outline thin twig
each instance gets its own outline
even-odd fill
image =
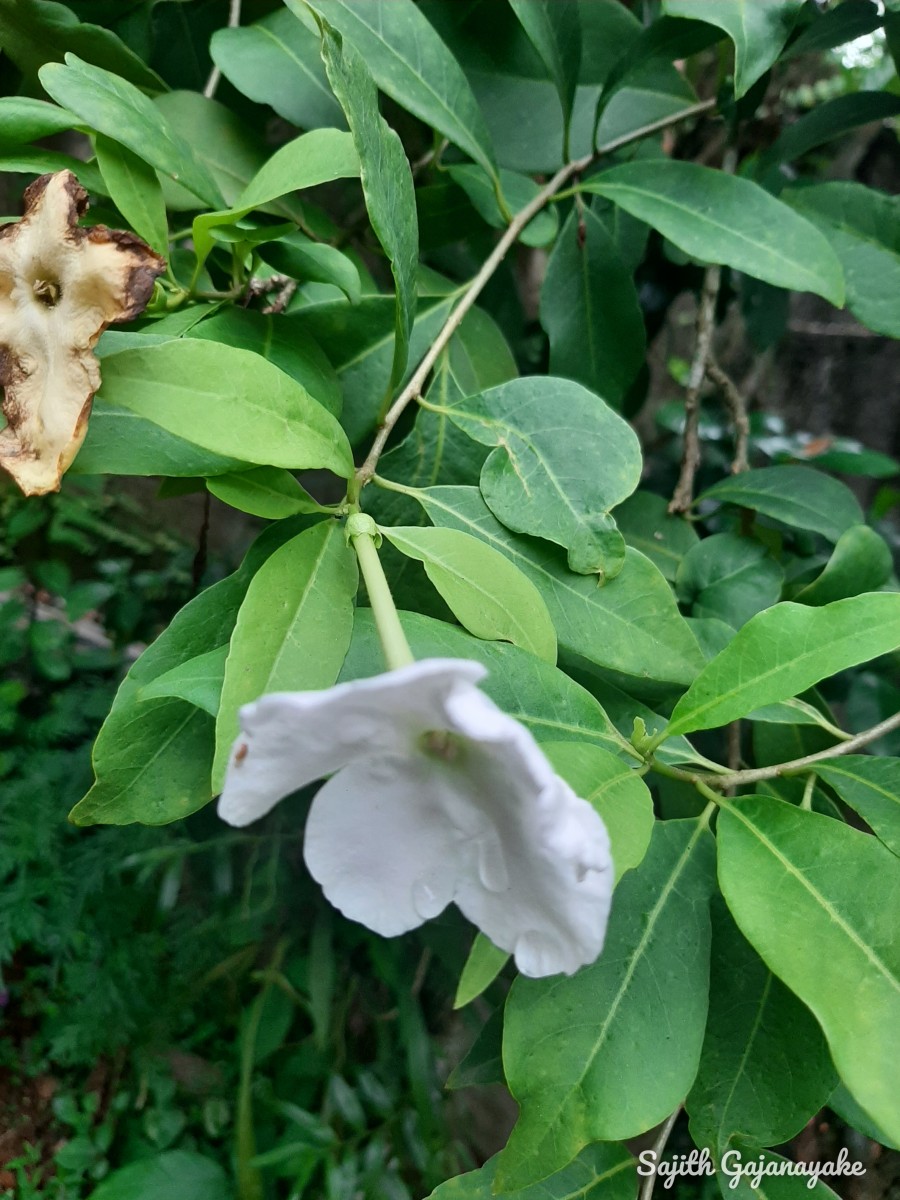
[[[701,461],[699,432],[700,414],[700,390],[707,375],[715,324],[715,311],[721,280],[721,267],[713,264],[705,272],[698,313],[696,346],[687,382],[681,471],[668,511],[673,514],[683,514],[689,510],[693,502],[694,480]]]
[[[664,1150],[681,1110],[681,1104],[664,1123],[652,1147],[654,1170],[643,1181],[639,1195],[639,1200],[651,1200],[656,1179],[659,1159]]]
[[[738,474],[748,470],[748,444],[750,428],[745,400],[738,387],[711,353],[706,369],[708,379],[723,392],[727,406],[731,415],[734,431],[735,451],[731,469],[732,474]]]
[[[214,65],[203,90],[203,96],[210,99],[214,96],[221,78],[221,72],[218,67]],[[232,28],[236,27],[240,24],[242,0],[231,0],[227,27]]]
[[[360,492],[372,479],[380,456],[398,420],[410,403],[420,398],[431,370],[476,300],[524,229],[570,178],[582,172],[598,158],[691,117],[709,111],[716,103],[709,99],[613,140],[599,148],[595,153],[569,163],[562,167],[528,204],[516,214],[490,254],[468,286],[404,389],[388,410],[366,459],[356,472],[351,500],[357,500]]]
[[[871,728],[839,744],[801,758],[770,766],[716,775],[692,772],[654,762],[653,770],[694,784],[726,790],[735,787],[782,777],[802,774],[819,763],[855,752],[900,727],[900,711]]]

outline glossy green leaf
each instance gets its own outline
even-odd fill
[[[568,148],[568,134],[581,63],[582,47],[580,18],[577,0],[510,0],[511,6],[535,48],[547,67],[558,92],[563,111],[565,135],[564,156]]]
[[[490,136],[464,73],[438,34],[412,0],[368,0],[363,7],[350,0],[312,0],[311,7],[355,45],[365,60],[379,88],[404,108],[441,133],[492,174],[496,169]],[[288,0],[288,7],[295,11],[301,6],[301,0]]]
[[[340,523],[326,519],[292,539],[273,553],[254,576],[240,610],[230,644],[216,728],[216,753],[212,784],[217,792],[222,787],[231,747],[239,732],[238,713],[241,706],[269,692],[326,689],[334,684],[350,642],[358,577],[355,554],[347,545]]]
[[[405,555],[423,562],[426,573],[462,625],[478,638],[512,642],[552,664],[556,663],[556,635],[547,607],[536,586],[504,555],[478,538],[457,529],[409,526],[380,529],[384,536]]]
[[[685,253],[703,262],[720,263],[780,287],[819,294],[839,306],[845,301],[842,265],[825,236],[813,225],[753,182],[683,160],[655,160],[626,163],[583,181],[582,190],[603,195],[659,231]]]
[[[175,1200],[231,1200],[233,1190],[225,1170],[213,1159],[190,1150],[170,1150],[134,1161],[112,1172],[99,1183],[93,1193],[97,1200]]]
[[[764,154],[763,161],[766,165],[791,161],[800,158],[814,148],[846,134],[861,125],[894,117],[900,113],[900,97],[884,92],[864,91],[842,95],[818,105],[783,130],[771,147]]]
[[[570,215],[552,251],[541,291],[540,314],[550,342],[550,370],[555,374],[579,381],[618,408],[644,363],[646,339],[643,317],[631,271],[626,267],[604,222],[588,208],[580,213],[576,208]]]
[[[627,544],[642,553],[654,563],[666,579],[674,582],[680,564],[684,557],[700,540],[689,520],[668,514],[668,501],[655,493],[638,490],[615,508],[615,520]]]
[[[106,402],[119,405],[169,432],[219,454],[257,463],[291,468],[320,467],[348,479],[353,467],[349,446],[338,422],[297,383],[277,368],[253,352],[204,341],[183,338],[143,349],[126,350],[105,360],[102,389]]]
[[[220,474],[249,466],[243,459],[214,453],[175,435],[119,404],[108,403],[99,394],[94,401],[86,439],[69,471],[76,475],[116,475],[194,477]]]
[[[5,96],[0,99],[0,145],[6,147],[30,142],[72,129],[78,122],[78,118],[67,110],[45,101],[24,96]],[[4,28],[0,16],[0,31]]]
[[[653,802],[647,786],[635,770],[620,758],[598,746],[570,741],[544,744],[543,748],[555,770],[564,778],[578,795],[588,801],[603,819],[610,837],[616,884],[626,871],[638,866],[643,859],[649,845],[654,823]]]
[[[232,85],[255,102],[269,105],[288,122],[307,130],[322,127],[345,127],[343,113],[328,84],[319,51],[320,38],[289,11],[283,8],[250,25],[221,29],[214,33],[209,46],[213,60]]]
[[[206,204],[220,206],[223,198],[214,180],[178,129],[170,125],[150,99],[125,79],[82,61],[73,54],[66,54],[66,64],[48,63],[39,72],[42,85],[54,100],[75,113],[95,131],[121,143],[145,161],[190,191]]]
[[[639,481],[642,464],[639,441],[630,426],[598,397],[578,384],[563,379],[526,377],[517,379],[476,396],[467,397],[447,410],[446,415],[475,440],[495,448],[483,464],[480,489],[492,513],[511,530],[543,537],[567,548],[569,567],[580,573],[598,572],[602,578],[613,578],[622,567],[624,543],[608,511],[632,492]],[[598,464],[594,472],[577,472],[572,465],[586,458]],[[564,424],[559,423],[561,410],[566,414]]]
[[[626,1147],[614,1144],[600,1144],[587,1148],[570,1164],[541,1183],[515,1192],[516,1200],[602,1200],[635,1200],[638,1184],[634,1160]],[[511,1200],[512,1193],[496,1190],[496,1176],[500,1158],[496,1155],[481,1168],[443,1183],[429,1196],[428,1200]]]
[[[716,0],[716,4],[710,4],[705,0],[663,0],[663,11],[672,17],[689,18],[708,22],[723,28],[735,45],[735,94],[742,97],[752,86],[776,61],[792,31],[803,4],[803,0]]]
[[[702,664],[702,657],[693,635],[677,610],[671,590],[653,564],[636,551],[626,550],[626,565],[616,578],[600,588],[595,578],[570,572],[563,554],[551,546],[510,533],[490,512],[476,487],[436,487],[417,491],[415,497],[435,524],[472,533],[504,553],[536,584],[548,607],[562,649],[624,674],[645,677],[650,669],[654,678],[673,682],[690,683]]]
[[[301,486],[290,472],[282,468],[264,466],[241,472],[227,473],[207,480],[207,487],[210,493],[218,499],[236,509],[264,519],[279,520],[292,515],[322,511],[321,507]]]
[[[376,87],[366,61],[354,47],[326,24],[322,34],[322,53],[329,82],[345,113],[360,162],[360,177],[371,226],[390,262],[396,291],[396,306],[394,352],[388,388],[390,394],[403,377],[409,356],[411,331],[416,309],[416,281],[418,258],[418,229],[413,180],[402,142],[380,115]]]
[[[820,575],[795,595],[797,602],[818,606],[851,596],[880,589],[889,579],[893,570],[893,561],[890,549],[882,537],[865,524],[848,528],[837,541],[831,557]]]
[[[476,936],[460,977],[453,1005],[454,1009],[460,1009],[482,994],[498,975],[510,957],[509,952],[498,949],[484,934],[479,932]]]
[[[721,653],[708,663],[676,706],[668,729],[671,734],[722,726],[762,706],[798,695],[819,681],[848,668],[900,647],[900,594],[869,593],[816,608],[790,603],[777,604],[749,620]]]
[[[682,560],[676,578],[676,591],[681,602],[690,606],[694,617],[719,619],[735,629],[739,628],[758,612],[777,603],[780,598],[784,571],[762,543],[729,533],[711,535],[689,550]]]
[[[54,172],[66,169],[71,170],[85,189],[94,194],[105,195],[107,188],[102,176],[95,163],[87,163],[61,152],[43,148],[21,147],[13,147],[4,154],[0,148],[0,170],[7,173],[37,175]]]
[[[453,657],[473,659],[484,664],[490,672],[480,686],[503,710],[523,723],[539,741],[570,740],[595,743],[615,751],[621,749],[623,741],[594,697],[561,670],[512,645],[479,640],[455,626],[417,613],[403,612],[400,619],[416,659],[432,657]],[[338,682],[370,676],[384,671],[383,654],[370,609],[358,609],[350,646]]]
[[[160,254],[168,258],[169,248],[167,215],[161,187],[156,173],[145,160],[123,145],[100,134],[95,139],[95,149],[98,165],[111,199],[133,230]]]
[[[714,882],[714,846],[705,823],[695,820],[656,822],[649,851],[640,866],[626,875],[616,890],[604,949],[598,961],[570,977],[515,981],[506,1006],[503,1057],[509,1087],[520,1108],[519,1120],[499,1161],[495,1186],[512,1190],[533,1184],[561,1168],[589,1142],[633,1137],[652,1128],[679,1105],[693,1082],[700,1055],[707,1012],[710,929],[708,902]]]
[[[0,40],[4,53],[27,76],[37,75],[39,68],[50,61],[61,62],[68,52],[74,52],[90,63],[122,76],[138,87],[151,90],[161,89],[165,86],[159,76],[113,31],[102,26],[81,21],[71,9],[64,5],[46,0],[0,0]]]
[[[720,897],[712,901],[712,945],[710,979],[710,1007],[698,1073],[686,1103],[693,1138],[698,1146],[709,1148],[717,1160],[736,1138],[759,1147],[785,1143],[798,1133],[827,1101],[837,1081],[825,1040],[811,1013],[768,968],[741,934]]]
[[[900,199],[858,183],[834,182],[788,189],[783,194],[783,200],[823,232],[843,265],[847,292],[847,305],[860,321],[875,332],[900,338],[900,232]]]
[[[140,690],[140,700],[160,699],[166,697],[182,699],[215,717],[219,707],[228,647],[223,645],[176,666],[158,676]]]
[[[500,208],[494,181],[490,175],[476,164],[448,164],[447,174],[467,195],[473,206],[484,220],[494,228],[505,228],[509,219]],[[500,187],[509,212],[515,215],[539,193],[539,185],[525,175],[503,169],[499,173]],[[548,207],[536,215],[520,234],[519,240],[526,245],[541,247],[552,241],[558,230],[558,216],[554,208]]]
[[[708,489],[699,497],[700,501],[715,500],[762,513],[794,528],[815,531],[835,543],[848,528],[864,523],[863,513],[854,495],[845,485],[821,472],[805,467],[777,466],[752,470],[725,479]]]
[[[720,814],[718,828],[720,885],[739,927],[771,969],[811,1009],[826,1036],[835,1065],[857,1101],[891,1138],[900,1136],[900,1097],[896,1085],[896,1063],[900,1057],[900,943],[896,935],[896,915],[900,901],[900,861],[874,838],[829,818],[772,798],[756,797],[732,801]]]
[[[298,231],[260,247],[260,257],[277,271],[300,281],[312,281],[330,283],[341,289],[352,303],[359,303],[362,295],[362,287],[358,268],[350,258],[333,246],[313,241]]]
[[[900,855],[900,759],[858,755],[846,755],[816,766],[815,773],[835,790],[842,801],[857,812],[866,822],[881,841],[896,855]]]

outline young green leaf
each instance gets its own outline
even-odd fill
[[[582,48],[579,8],[576,0],[510,0],[513,10],[548,69],[559,95],[564,117],[564,157],[568,157],[569,130],[581,62]]]
[[[154,249],[167,258],[169,253],[168,224],[162,190],[157,174],[145,160],[122,144],[99,134],[95,137],[95,151],[99,168],[111,199],[133,230]]]
[[[871,828],[877,837],[896,855],[900,856],[900,759],[858,755],[846,755],[816,767],[816,774],[834,789],[842,801],[857,812]]]
[[[355,45],[367,64],[379,88],[400,105],[445,136],[493,175],[496,171],[492,144],[483,117],[463,71],[436,31],[412,0],[369,0],[362,6],[350,0],[311,0],[310,6]],[[287,0],[289,8],[296,12],[303,0]]]
[[[774,64],[788,39],[803,5],[803,0],[719,0],[713,5],[704,0],[663,0],[663,11],[672,17],[689,18],[711,23],[723,29],[733,41],[735,52],[735,95],[741,97]]]
[[[655,228],[687,254],[705,263],[720,263],[780,287],[820,294],[839,307],[844,303],[843,267],[827,239],[817,228],[753,182],[682,160],[644,160],[623,164],[583,181],[581,190],[605,196]]]
[[[722,726],[765,705],[796,696],[823,679],[855,665],[887,653],[900,646],[900,593],[869,593],[816,608],[790,603],[780,603],[756,615],[738,632],[729,644],[702,670],[674,710],[668,729],[669,735]]]
[[[638,866],[643,859],[649,845],[654,823],[653,801],[646,784],[625,761],[599,746],[571,741],[544,743],[542,747],[554,768],[570,785],[577,794],[592,804],[606,825],[610,837],[616,884],[626,871]]]
[[[900,943],[896,935],[896,915],[900,901],[900,861],[874,838],[833,819],[772,798],[752,797],[730,801],[718,818],[719,880],[726,900],[740,928],[770,968],[812,1010],[828,1040],[832,1058],[845,1083],[868,1114],[895,1140],[900,1134],[900,1097],[896,1085],[896,1064],[900,1056]]]
[[[296,382],[257,354],[220,344],[184,338],[114,355],[105,361],[102,390],[107,403],[117,404],[157,424],[169,432],[219,454],[251,462],[297,469],[312,467],[325,468],[346,479],[354,470],[349,446],[339,423]]]
[[[66,55],[66,64],[48,63],[39,72],[41,83],[53,99],[73,112],[95,131],[121,143],[149,164],[186,188],[205,204],[220,206],[223,200],[215,181],[180,132],[169,124],[151,100],[125,79],[87,63],[70,53]]]
[[[401,381],[408,361],[410,336],[416,309],[416,278],[418,259],[418,227],[412,175],[401,140],[379,114],[377,89],[364,57],[325,22],[322,33],[322,53],[329,82],[345,113],[359,158],[361,179],[365,201],[372,227],[390,262],[396,290],[396,307],[394,352],[388,388],[390,394]]]
[[[547,605],[562,649],[624,674],[645,677],[649,669],[655,679],[686,683],[694,678],[703,661],[698,645],[678,611],[669,586],[651,562],[635,550],[626,550],[626,565],[616,579],[599,588],[596,579],[571,572],[558,549],[510,533],[489,511],[477,487],[445,487],[417,490],[415,497],[435,524],[472,533],[505,554],[536,584]]]
[[[207,480],[207,487],[210,493],[225,504],[252,515],[271,520],[278,520],[301,513],[312,513],[324,511],[320,505],[304,490],[292,474],[283,468],[269,467],[259,467],[246,471],[223,474]]]
[[[837,541],[831,557],[819,576],[793,597],[797,602],[817,606],[863,593],[880,589],[890,578],[893,568],[891,551],[884,539],[867,525],[855,525],[846,530]]]
[[[795,466],[776,466],[748,471],[725,479],[705,491],[698,500],[715,500],[762,513],[792,527],[819,533],[835,543],[847,529],[863,523],[864,517],[858,501],[848,487],[831,477],[807,467]]]
[[[644,363],[646,336],[642,313],[632,275],[622,260],[603,221],[589,209],[580,212],[572,211],[551,253],[541,293],[540,316],[550,342],[550,370],[555,374],[579,381],[615,407],[619,408]]]
[[[362,286],[358,268],[348,256],[331,245],[313,241],[300,232],[296,231],[260,247],[259,254],[264,262],[278,271],[300,281],[312,281],[329,283],[341,289],[351,303],[358,304],[362,296]]]
[[[219,708],[225,665],[228,649],[227,645],[223,645],[177,665],[158,676],[141,688],[140,697],[142,701],[167,697],[182,699],[215,717]]]
[[[426,573],[462,625],[477,637],[511,642],[551,663],[556,663],[556,636],[547,607],[537,588],[509,559],[480,539],[457,529],[409,526],[380,529],[382,534],[405,555],[423,562]]]
[[[574,382],[561,379],[528,377],[511,381],[476,396],[469,396],[446,410],[446,416],[477,441],[495,447],[482,468],[480,487],[489,508],[509,529],[546,538],[566,548],[571,570],[585,574],[596,572],[608,580],[617,575],[624,561],[624,542],[608,512],[637,488],[642,464],[639,442],[631,427],[596,395]],[[589,472],[578,470],[576,464],[585,460],[597,465]]]
[[[214,791],[221,790],[232,744],[239,733],[238,713],[241,706],[269,692],[326,689],[334,684],[350,642],[358,577],[355,556],[345,541],[341,525],[335,521],[325,519],[286,543],[266,560],[252,579],[238,616],[230,645],[216,726],[216,749],[213,776]]]
[[[712,941],[709,1014],[698,1073],[686,1103],[693,1138],[698,1146],[707,1147],[718,1160],[736,1137],[758,1147],[789,1142],[826,1103],[838,1080],[823,1035],[811,1013],[765,965],[737,928],[720,896],[712,897]]]
[[[497,976],[511,956],[508,952],[499,949],[480,931],[475,938],[458,984],[453,1006],[455,1010],[464,1007],[484,992]]]
[[[597,1200],[634,1200],[638,1188],[634,1159],[625,1146],[606,1143],[587,1147],[568,1165],[541,1183],[515,1192],[515,1200]],[[440,1185],[426,1200],[513,1200],[511,1193],[497,1191],[495,1185],[500,1156],[495,1156],[479,1169],[454,1178]]]
[[[529,1186],[561,1168],[589,1142],[633,1137],[650,1129],[680,1105],[696,1074],[707,1014],[710,929],[708,902],[714,883],[714,845],[704,822],[697,820],[657,821],[649,849],[641,865],[627,874],[617,888],[605,946],[598,961],[570,977],[539,980],[516,979],[506,1005],[503,1057],[509,1087],[520,1108],[519,1120],[500,1158],[495,1185],[510,1190]]]

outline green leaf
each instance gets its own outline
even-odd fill
[[[0,99],[0,143],[5,147],[30,142],[72,129],[79,122],[75,114],[48,102],[23,96],[5,96]],[[3,22],[0,15],[0,41],[2,41]],[[0,3],[0,14],[3,7]]]
[[[654,825],[653,802],[648,788],[632,767],[613,754],[596,745],[569,741],[543,744],[543,748],[555,770],[564,778],[578,795],[588,801],[603,819],[610,837],[616,884],[626,871],[638,866],[646,855]]]
[[[187,661],[159,675],[140,690],[140,700],[160,699],[165,697],[182,699],[215,717],[218,711],[228,647],[223,645]]]
[[[515,1200],[600,1200],[633,1200],[638,1192],[634,1159],[626,1147],[613,1144],[602,1144],[588,1147],[570,1164],[541,1183],[515,1192]],[[479,1169],[447,1181],[439,1186],[426,1200],[512,1200],[511,1193],[495,1190],[496,1176],[500,1158],[496,1156]]]
[[[640,866],[627,874],[616,889],[605,947],[597,962],[566,978],[515,980],[506,1007],[503,1056],[508,1085],[521,1110],[507,1148],[501,1153],[495,1186],[512,1190],[540,1181],[565,1164],[591,1141],[631,1138],[654,1127],[680,1104],[693,1081],[700,1055],[707,1010],[710,930],[708,899],[714,883],[714,843],[703,820],[657,821],[649,850]]]
[[[881,536],[866,525],[856,525],[846,530],[837,541],[831,557],[819,576],[794,596],[796,602],[817,606],[863,593],[878,590],[887,582],[893,572],[893,562],[890,548]]]
[[[756,797],[730,801],[718,818],[719,878],[724,896],[740,928],[770,968],[811,1009],[826,1036],[835,1065],[857,1101],[893,1140],[900,1136],[900,1097],[896,1085],[896,1064],[900,1056],[900,943],[896,935],[896,915],[900,901],[900,861],[874,838],[829,818],[772,798]]]
[[[279,272],[301,281],[312,281],[329,283],[341,289],[353,304],[358,304],[363,293],[358,268],[348,256],[330,245],[313,241],[298,231],[261,247],[259,253],[264,262]]]
[[[510,0],[510,4],[532,43],[546,65],[559,94],[564,116],[564,156],[568,155],[569,130],[582,56],[581,27],[577,0]]]
[[[320,505],[304,490],[292,474],[283,468],[259,467],[247,471],[224,474],[208,480],[207,485],[209,492],[224,503],[238,510],[269,520],[278,520],[301,513],[312,513],[324,511]]]
[[[133,230],[155,250],[167,258],[169,252],[168,225],[162,189],[155,171],[139,156],[120,143],[98,134],[95,139],[95,151],[99,168],[111,199]]]
[[[868,34],[880,27],[881,19],[877,4],[872,0],[844,0],[841,4],[824,12],[820,10],[797,37],[786,48],[782,56],[782,61],[788,61],[800,55],[831,49]]]
[[[687,254],[705,263],[720,263],[780,287],[820,294],[839,307],[845,302],[842,266],[827,239],[816,227],[753,182],[686,161],[662,159],[628,162],[585,180],[581,190],[605,196],[657,230]]]
[[[400,617],[415,658],[442,657],[470,658],[485,664],[489,672],[481,687],[503,710],[523,723],[538,740],[570,740],[595,743],[613,750],[622,749],[623,739],[617,734],[599,703],[587,691],[559,669],[514,646],[504,643],[482,641],[447,623],[417,613],[403,612]],[[358,609],[351,642],[338,682],[375,675],[384,670],[383,654],[370,609]]]
[[[322,53],[329,82],[345,113],[359,158],[361,182],[371,225],[390,262],[396,293],[395,342],[388,392],[392,393],[403,377],[409,356],[411,331],[416,309],[416,281],[418,258],[418,225],[412,176],[401,140],[379,114],[377,91],[365,60],[357,50],[326,24],[322,33]],[[391,0],[396,5],[403,0]]]
[[[783,570],[761,542],[724,532],[707,537],[690,549],[682,560],[676,578],[676,591],[681,602],[690,606],[693,616],[701,618],[717,618],[737,630],[758,612],[779,602],[783,582]]]
[[[477,637],[489,640],[505,640],[521,647],[552,664],[556,662],[556,636],[547,607],[537,588],[509,559],[483,541],[460,530],[410,526],[381,529],[382,534],[404,554],[423,563],[427,575],[462,625]]]
[[[501,211],[493,178],[476,164],[449,164],[446,169],[448,175],[465,193],[481,217],[494,228],[506,228],[509,217]],[[534,199],[540,190],[539,185],[525,175],[503,169],[499,173],[500,187],[509,212],[514,215]],[[518,238],[525,245],[541,247],[552,241],[558,230],[559,218],[554,208],[550,207],[538,213],[528,224]]]
[[[213,178],[194,154],[192,148],[177,129],[171,126],[151,100],[125,79],[82,61],[73,54],[66,54],[66,65],[50,62],[39,71],[41,83],[52,98],[75,113],[94,130],[120,143],[174,181],[180,183],[206,204],[221,205],[222,197]]]
[[[816,225],[827,238],[842,264],[846,279],[847,305],[860,321],[875,332],[900,338],[900,232],[900,198],[887,195],[858,183],[834,182],[794,188],[785,191],[782,198],[805,218]]]
[[[820,1179],[810,1175],[789,1174],[795,1165],[793,1160],[787,1159],[768,1150],[761,1150],[751,1162],[747,1155],[739,1162],[729,1161],[730,1170],[724,1168],[717,1173],[720,1195],[732,1197],[736,1200],[838,1200],[837,1194]],[[741,1175],[740,1167],[751,1170],[753,1174]],[[761,1173],[758,1187],[756,1171]],[[817,1164],[813,1163],[808,1165],[814,1168]]]
[[[450,1090],[504,1083],[501,1055],[503,1020],[503,1010],[502,1005],[490,1015],[469,1050],[448,1077],[445,1086]]]
[[[540,315],[550,341],[550,370],[555,374],[579,381],[619,409],[643,364],[646,346],[644,322],[631,272],[625,265],[603,221],[589,209],[580,212],[574,208],[554,246],[541,290]]]
[[[897,1141],[892,1141],[872,1120],[858,1104],[844,1084],[840,1084],[829,1099],[828,1107],[840,1117],[850,1127],[883,1146],[900,1149]]]
[[[831,477],[807,467],[776,466],[749,471],[725,479],[708,489],[699,497],[699,501],[715,500],[762,513],[794,528],[815,531],[834,543],[849,528],[863,523],[864,517],[858,502],[850,489]]]
[[[69,7],[46,0],[0,0],[0,43],[4,52],[27,77],[37,75],[40,67],[51,61],[61,62],[67,52],[74,52],[89,62],[122,76],[138,87],[152,90],[163,89],[165,85],[160,77],[112,31],[98,25],[82,22]]]
[[[686,554],[700,542],[691,522],[668,513],[668,503],[662,496],[639,489],[616,508],[615,517],[619,529],[628,545],[642,553],[653,562],[667,580],[674,581],[681,562]]]
[[[763,706],[798,695],[821,680],[860,663],[889,652],[900,646],[900,594],[869,593],[816,608],[790,603],[780,603],[753,617],[721,652],[706,665],[674,709],[668,731],[669,735],[722,726]]]
[[[714,896],[712,904],[712,944],[710,982],[710,1008],[697,1077],[686,1102],[692,1136],[697,1145],[708,1148],[717,1160],[736,1138],[758,1147],[787,1143],[824,1106],[836,1083],[836,1076],[823,1035],[811,1013],[766,966],[739,931],[720,897]]]
[[[609,515],[609,510],[628,496],[639,483],[642,462],[639,441],[630,426],[598,397],[574,382],[546,377],[528,377],[510,381],[477,396],[469,396],[446,410],[446,416],[477,441],[495,447],[482,468],[480,488],[492,513],[510,529],[543,537],[567,548],[570,568],[582,574],[596,572],[611,579],[622,569],[624,542]],[[587,473],[574,471],[571,464],[586,458],[598,464],[598,470]],[[560,425],[560,409],[565,410],[565,423]]]
[[[98,1184],[92,1193],[96,1200],[171,1200],[230,1200],[234,1192],[224,1170],[216,1161],[192,1151],[182,1150],[171,1150],[164,1153],[141,1159],[115,1170]]]
[[[25,147],[14,147],[7,153],[0,152],[0,171],[15,174],[30,174],[37,175],[59,171],[65,169],[71,170],[85,189],[95,194],[106,195],[106,185],[95,163],[87,163],[66,154],[49,149]]]
[[[216,756],[213,771],[214,790],[221,790],[232,744],[239,733],[238,713],[241,706],[269,692],[328,689],[335,681],[350,642],[358,578],[355,554],[346,544],[340,523],[326,519],[294,538],[273,553],[254,576],[240,610],[230,644],[216,728]]]
[[[215,475],[248,467],[242,459],[216,454],[168,432],[152,421],[138,415],[121,405],[108,403],[99,394],[94,401],[86,439],[69,471],[77,475],[118,475],[192,477]]]
[[[360,166],[351,135],[335,129],[318,129],[299,136],[275,152],[249,181],[231,208],[200,214],[193,221],[192,236],[199,269],[213,247],[212,230],[218,226],[231,224],[253,210],[264,207],[282,196],[340,178],[351,178],[360,175]]]
[[[859,814],[883,843],[896,855],[900,856],[900,759],[875,757],[864,755],[846,755],[816,766],[815,773],[835,790],[841,800]]]
[[[312,398],[301,385],[255,353],[220,344],[183,338],[142,349],[126,350],[105,360],[102,391],[107,403],[117,404],[176,435],[219,454],[257,463],[291,468],[320,467],[348,479],[354,467],[346,438],[334,417]]]
[[[713,5],[704,0],[663,0],[663,11],[670,16],[700,20],[711,23],[723,29],[733,41],[735,50],[735,94],[742,97],[762,75],[776,62],[790,35],[803,5],[803,0],[719,0]]]
[[[773,144],[762,156],[761,167],[790,161],[800,158],[816,147],[842,136],[861,125],[877,121],[881,122],[900,113],[900,97],[885,92],[866,91],[842,95],[818,105],[783,130]]]
[[[694,637],[677,610],[670,588],[655,567],[637,551],[627,549],[625,567],[616,578],[600,588],[595,578],[576,574],[568,569],[563,555],[551,546],[513,535],[491,515],[476,487],[434,487],[415,492],[415,496],[433,522],[442,527],[457,528],[474,534],[506,555],[536,584],[548,607],[561,648],[610,669],[644,678],[649,670],[654,678],[682,684],[692,681],[703,661]]]
[[[250,25],[216,30],[209,45],[213,60],[227,80],[244,95],[258,103],[270,105],[285,120],[306,130],[322,127],[345,127],[343,113],[328,85],[319,52],[320,38],[285,8]]]
[[[365,60],[379,88],[404,108],[441,133],[492,174],[497,173],[490,136],[464,73],[440,37],[412,0],[370,0],[362,7],[351,0],[312,0],[310,6],[355,45]],[[288,0],[288,7],[295,11],[301,8],[301,0]]]
[[[484,934],[479,932],[474,941],[460,977],[453,1005],[454,1009],[460,1009],[482,994],[498,975],[510,957],[509,952],[498,949]]]

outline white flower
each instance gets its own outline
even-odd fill
[[[500,948],[513,953],[521,973],[534,977],[572,971],[594,960],[602,949],[614,878],[607,833],[600,816],[555,773],[529,732],[474,686],[487,672],[478,662],[455,659],[430,659],[372,678],[345,683],[324,691],[270,694],[241,709],[242,736],[236,740],[218,812],[223,819],[240,827],[266,814],[282,797],[324,776],[331,776],[314,798],[306,829],[304,853],[309,870],[344,915],[387,937],[404,933],[443,911],[451,901]]]

